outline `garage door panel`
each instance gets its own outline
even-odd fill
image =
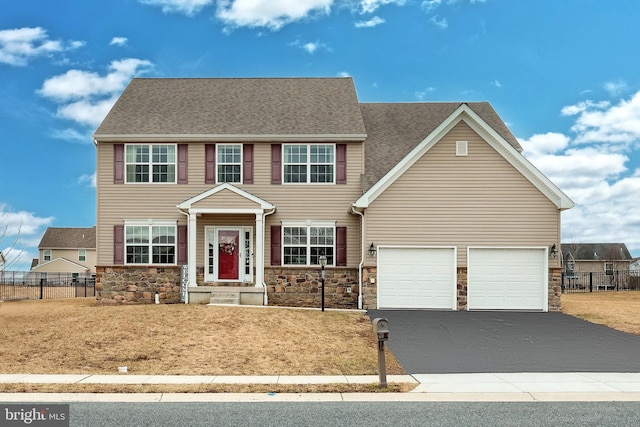
[[[451,248],[390,248],[380,247],[378,254],[378,308],[416,308],[439,309],[453,309],[455,304],[455,250]]]
[[[469,248],[468,279],[468,306],[470,310],[482,310],[501,309],[542,311],[546,309],[547,288],[546,283],[547,268],[545,260],[546,250],[539,248]]]

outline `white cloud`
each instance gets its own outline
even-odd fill
[[[562,213],[562,224],[563,242],[624,242],[631,251],[640,252],[640,211],[637,207],[640,190],[640,168],[630,160],[637,157],[640,149],[640,91],[630,98],[615,102],[586,100],[560,109],[564,117],[573,117],[574,123],[571,127],[572,135],[552,132],[536,135],[520,140],[525,156],[579,205]]]
[[[72,128],[68,128],[61,130],[55,130],[51,133],[53,138],[59,139],[70,142],[91,143],[91,135],[88,133],[84,133]]]
[[[500,81],[496,80],[494,80],[491,84],[496,87],[498,88],[502,88],[502,85]]]
[[[604,89],[608,92],[610,96],[615,97],[619,96],[628,90],[628,86],[626,82],[622,80],[620,80],[613,82],[607,82],[603,85]]]
[[[93,188],[97,187],[96,186],[96,174],[95,172],[92,174],[85,174],[81,175],[78,179],[78,183],[81,185],[86,186]]]
[[[337,77],[351,77],[351,74],[345,71],[344,71],[337,73]]]
[[[622,100],[616,105],[611,106],[605,102],[595,103],[587,100],[584,104],[562,108],[563,113],[569,111],[578,117],[571,129],[576,134],[576,143],[606,143],[618,145],[622,148],[626,148],[630,144],[638,144],[640,140],[640,91],[627,100]]]
[[[153,65],[150,61],[131,58],[115,61],[110,64],[106,75],[99,75],[98,73],[81,70],[70,70],[63,74],[49,78],[43,84],[42,88],[38,91],[40,95],[50,99],[59,104],[57,112],[58,117],[71,120],[85,126],[97,126],[105,116],[121,92],[126,86],[132,77],[150,71]]]
[[[394,4],[399,6],[403,6],[406,2],[406,0],[360,0],[360,7],[361,13],[365,14],[368,13],[372,13],[382,6],[390,4]]]
[[[415,92],[415,97],[420,101],[424,101],[428,99],[428,95],[436,90],[435,89],[434,87],[428,87],[424,89],[425,90]]]
[[[204,8],[214,3],[214,0],[139,0],[141,3],[153,6],[157,6],[161,7],[164,13],[180,13],[189,16],[193,16]]]
[[[306,51],[310,54],[314,54],[318,49],[324,49],[328,51],[331,51],[330,47],[323,43],[318,41],[314,42],[303,42],[299,40],[295,40],[297,41],[290,43],[290,46],[298,47]]]
[[[274,32],[287,24],[305,19],[315,14],[328,14],[334,0],[218,0],[216,14],[217,18],[232,27],[266,27]]]
[[[438,16],[431,16],[430,20],[435,26],[441,29],[445,29],[448,28],[448,22],[446,18],[440,18],[439,20]]]
[[[53,217],[38,217],[33,213],[25,211],[14,212],[6,205],[0,203],[0,249],[6,257],[6,270],[26,270],[29,268],[33,251],[37,252],[37,246],[45,227],[51,225],[54,219]]]
[[[128,42],[128,38],[124,37],[115,37],[111,39],[110,45],[125,46]]]
[[[28,65],[29,61],[40,57],[47,57],[83,46],[85,42],[77,41],[69,41],[53,40],[49,39],[46,30],[40,27],[25,27],[17,29],[0,30],[0,63],[4,63],[16,66],[23,66]]]
[[[366,21],[359,21],[354,24],[356,28],[369,28],[374,27],[383,23],[385,23],[385,20],[377,16],[374,16],[374,17]]]

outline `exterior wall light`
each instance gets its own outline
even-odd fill
[[[372,242],[369,247],[368,251],[368,255],[371,257],[373,257],[375,256],[377,251],[375,246],[373,242]]]
[[[552,258],[556,258],[558,251],[557,246],[554,242],[550,248],[550,254]]]

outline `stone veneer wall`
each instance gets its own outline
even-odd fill
[[[364,267],[363,272],[363,307],[366,309],[377,309],[377,267]],[[561,312],[561,268],[550,268],[548,275],[548,308],[549,312]],[[467,304],[468,286],[467,267],[457,267],[457,284],[456,288],[457,304],[457,310],[467,310]]]
[[[160,303],[179,303],[180,297],[180,267],[116,266],[96,266],[96,300],[98,304],[151,304],[155,302],[155,293],[159,292]]]
[[[268,300],[269,305],[278,306],[309,307],[322,307],[322,295],[321,272],[318,268],[278,267],[265,268],[265,282],[267,286]],[[358,292],[358,270],[330,267],[325,269],[325,308],[357,308]],[[352,288],[348,293],[348,287]]]

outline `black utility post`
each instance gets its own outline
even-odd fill
[[[327,263],[327,257],[323,254],[319,257],[319,261],[321,266],[321,311],[325,312],[325,267]]]

